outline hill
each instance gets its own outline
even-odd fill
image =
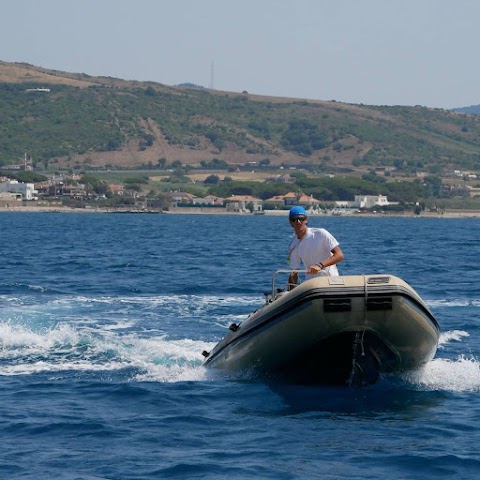
[[[0,62],[0,165],[20,163],[26,152],[36,166],[76,169],[90,168],[141,167],[179,163],[193,165],[220,160],[230,164],[243,164],[262,161],[271,165],[302,166],[321,172],[347,172],[358,174],[374,167],[396,168],[400,172],[407,174],[420,170],[435,174],[452,169],[480,171],[480,117],[452,111],[419,107],[353,105],[331,101],[306,100],[260,96],[181,86],[168,86],[157,83],[129,81],[107,77],[93,77],[83,73],[76,74],[50,70],[26,64]]]
[[[463,107],[452,109],[456,112],[470,114],[480,114],[480,105],[473,105],[471,106]]]

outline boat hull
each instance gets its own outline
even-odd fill
[[[360,275],[362,276],[319,277],[306,281],[291,291],[280,294],[237,326],[206,355],[205,366],[233,371],[252,370],[262,375],[281,376],[297,383],[336,384],[360,385],[375,382],[382,373],[411,370],[419,367],[433,358],[437,348],[440,330],[437,322],[421,298],[406,282],[392,275]]]

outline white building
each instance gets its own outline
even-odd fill
[[[386,196],[380,195],[376,196],[372,195],[355,195],[354,200],[356,208],[367,208],[365,209],[371,208],[375,206],[380,206],[378,207],[386,206],[392,204],[388,200]]]
[[[390,205],[397,205],[399,202],[389,202],[386,196],[380,195],[355,195],[354,201],[336,201],[335,203],[337,207],[342,208],[360,208],[369,209],[375,207],[382,207]]]
[[[35,200],[37,192],[34,187],[35,187],[33,183],[20,183],[16,180],[11,180],[0,183],[0,192],[13,193],[22,195],[22,199],[27,200]]]
[[[196,206],[214,206],[215,202],[214,198],[212,197],[204,197],[206,198],[200,197],[193,197],[192,200],[192,204]]]

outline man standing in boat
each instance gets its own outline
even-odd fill
[[[320,228],[309,228],[307,213],[304,207],[300,206],[294,206],[289,213],[289,221],[294,230],[295,234],[289,246],[289,253],[287,262],[291,265],[292,269],[288,281],[290,289],[294,288],[298,281],[298,271],[302,262],[307,272],[306,279],[312,278],[319,275],[335,276],[339,275],[336,265],[344,259],[343,253],[339,246],[338,242],[326,229]]]

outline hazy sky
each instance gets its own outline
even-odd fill
[[[476,0],[1,0],[0,60],[27,63],[52,69],[137,80],[147,80],[172,85],[189,82],[207,87],[213,85],[214,89],[268,95],[381,105],[421,105],[431,107],[450,108],[480,104],[480,1]]]

